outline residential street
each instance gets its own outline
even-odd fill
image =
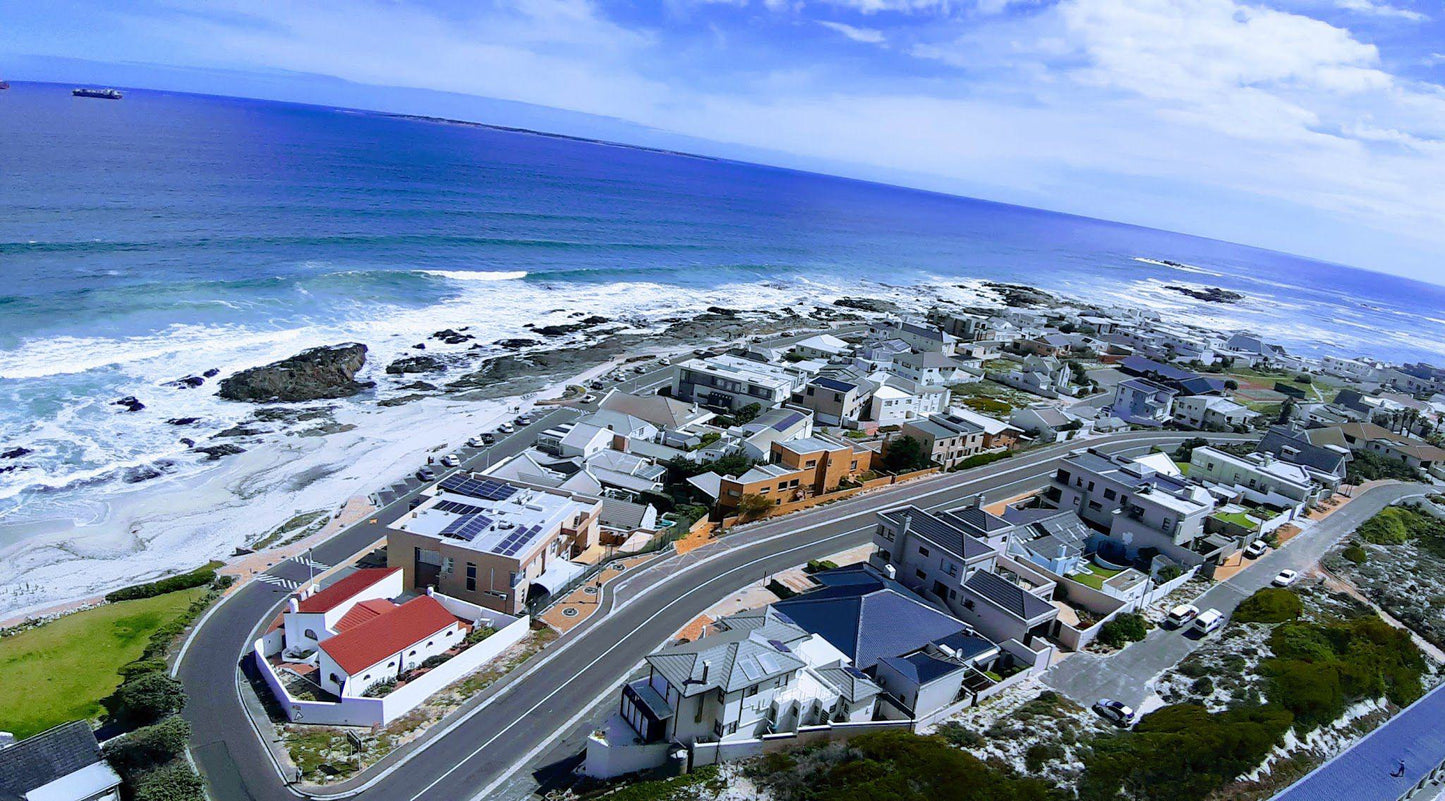
[[[1172,630],[1161,627],[1151,631],[1145,639],[1107,657],[1083,651],[1073,654],[1043,676],[1043,682],[1086,707],[1106,696],[1137,708],[1152,692],[1152,681],[1163,671],[1179,662],[1203,643],[1184,629]],[[1386,485],[1372,487],[1350,500],[1342,508],[1302,531],[1278,550],[1269,553],[1233,577],[1214,586],[1193,603],[1202,610],[1213,607],[1230,616],[1241,600],[1268,584],[1283,568],[1305,572],[1342,538],[1381,509],[1400,498],[1423,491],[1421,485]]]
[[[368,778],[328,787],[321,796],[355,795],[394,801],[481,798],[572,727],[598,697],[613,690],[644,654],[658,646],[699,613],[743,585],[764,576],[868,541],[876,510],[909,502],[928,507],[957,506],[980,491],[997,498],[1041,485],[1053,471],[1052,461],[1074,444],[1029,453],[976,470],[929,478],[750,527],[682,557],[663,558],[633,577],[609,584],[601,601],[604,609],[550,647],[541,661],[499,683],[446,727],[437,727],[416,744],[392,755]],[[299,794],[279,779],[274,762],[247,722],[235,673],[256,627],[270,619],[288,594],[281,588],[254,581],[221,605],[197,631],[177,670],[192,699],[184,714],[193,725],[192,752],[217,801],[289,798]],[[328,565],[382,536],[384,513],[345,531],[314,551],[313,559]],[[1088,444],[1116,450],[1145,450],[1153,444],[1178,442],[1187,434],[1142,432],[1102,438]],[[291,561],[281,568],[305,575],[307,568]]]

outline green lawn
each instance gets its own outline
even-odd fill
[[[1082,566],[1090,572],[1075,575],[1071,577],[1080,583],[1095,589],[1102,589],[1104,581],[1122,572],[1121,570],[1113,570],[1105,568],[1091,562],[1087,562]]]
[[[121,682],[116,670],[140,656],[153,632],[185,611],[193,601],[207,593],[205,586],[144,599],[110,604],[71,615],[0,640],[0,730],[11,731],[21,739],[72,719],[94,719],[103,712],[99,700],[109,695]]]

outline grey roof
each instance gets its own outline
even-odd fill
[[[1365,736],[1353,745],[1274,797],[1274,801],[1398,801],[1445,759],[1445,727],[1439,724],[1445,713],[1445,685],[1441,685]]]
[[[881,688],[860,671],[855,668],[839,666],[816,669],[817,676],[834,688],[851,703],[876,695],[881,692]]]
[[[1017,525],[1024,536],[1020,538],[1038,554],[1052,558],[1058,555],[1061,547],[1066,555],[1078,555],[1082,553],[1092,532],[1073,510],[1031,509],[1018,510],[1008,509],[1005,518]]]
[[[895,528],[901,529],[905,516],[909,517],[909,531],[966,560],[984,556],[993,552],[989,546],[955,523],[944,520],[915,506],[878,513],[879,517],[893,524]]]
[[[676,428],[706,414],[695,405],[660,395],[635,395],[618,390],[614,390],[604,397],[599,405],[600,409],[619,412],[638,418],[663,428]]]
[[[734,692],[765,679],[793,672],[806,666],[806,662],[791,653],[788,645],[808,636],[808,632],[774,616],[757,626],[725,630],[691,642],[668,646],[646,657],[646,661],[684,696],[693,696],[713,689]]]
[[[30,791],[101,761],[99,745],[90,727],[82,721],[71,721],[32,736],[0,751],[0,798],[22,798]]]
[[[921,651],[901,657],[889,657],[879,661],[895,670],[916,686],[922,686],[967,668],[963,664],[939,655],[935,656],[925,651]]]
[[[911,428],[919,431],[937,440],[944,440],[967,435],[968,432],[956,431],[931,419],[923,419],[919,420],[908,420],[903,426],[905,430]]]
[[[1348,459],[1347,455],[1325,447],[1311,443],[1302,432],[1295,432],[1284,426],[1272,426],[1256,447],[1256,452],[1273,454],[1284,461],[1312,468],[1327,473],[1337,473]]]
[[[963,526],[966,530],[988,534],[992,534],[1007,530],[1013,525],[1005,519],[988,512],[979,506],[968,506],[942,513],[941,517],[945,520]]]
[[[609,497],[603,497],[599,519],[602,525],[612,528],[623,529],[635,529],[640,527],[649,506]]]
[[[1002,577],[990,572],[980,570],[973,573],[964,583],[963,587],[981,597],[993,602],[1012,615],[1027,621],[1057,611],[1053,604],[1029,593],[1021,587]]]

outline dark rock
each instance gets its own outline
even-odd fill
[[[1048,293],[1026,285],[987,281],[982,284],[1000,295],[1006,305],[1018,307],[1052,306],[1057,305],[1058,301],[1055,297]]]
[[[717,315],[727,317],[736,317],[740,313],[736,310],[724,307],[714,306],[707,307],[707,312]]]
[[[426,395],[413,393],[409,394],[385,399],[378,402],[378,406],[385,407],[393,407],[402,405],[426,398]]]
[[[275,363],[238,372],[221,381],[218,396],[230,400],[257,402],[294,402],[347,397],[368,388],[372,384],[356,381],[355,376],[365,363],[367,347],[358,342],[309,349],[297,355]]]
[[[146,408],[144,404],[134,396],[127,396],[120,399],[113,401],[112,404],[122,407],[129,412],[137,412]]]
[[[431,356],[416,356],[399,358],[388,365],[385,369],[386,373],[394,375],[402,375],[410,373],[442,372],[447,369],[445,364],[440,360]]]
[[[178,426],[192,425],[200,421],[200,418],[196,417],[180,417],[178,418],[171,418],[165,421],[168,424]]]
[[[179,440],[179,442],[189,448],[194,447],[196,443],[194,440],[188,437],[184,437]]]
[[[211,439],[220,438],[227,438],[257,436],[266,433],[266,431],[248,427],[243,424],[230,427],[211,435]]]
[[[404,385],[398,387],[398,389],[408,390],[429,391],[434,391],[438,389],[437,386],[424,381],[414,381],[414,382]]]
[[[439,340],[447,344],[455,345],[464,343],[475,338],[473,335],[465,334],[453,329],[444,329],[432,334],[431,338]]]
[[[205,383],[205,379],[199,376],[191,375],[185,377],[164,383],[163,386],[181,389],[188,389],[200,387]]]
[[[603,324],[610,322],[609,318],[594,315],[582,319],[579,323],[590,326],[594,326]]]
[[[194,452],[206,454],[209,461],[215,461],[225,456],[240,454],[245,452],[245,449],[239,446],[230,443],[218,445],[203,446],[191,448]]]
[[[220,372],[219,368],[211,368],[203,372],[203,377],[208,378],[212,378],[218,375]]]
[[[159,477],[163,475],[162,471],[150,465],[142,465],[126,469],[122,475],[122,480],[126,483],[139,483]]]
[[[0,458],[11,459],[19,458],[33,453],[33,450],[25,447],[16,447],[0,453]]]
[[[1166,285],[1167,289],[1177,292],[1198,300],[1214,303],[1236,303],[1245,299],[1245,295],[1217,287],[1210,287],[1198,288],[1179,285]]]
[[[519,349],[539,345],[542,343],[538,340],[525,338],[509,338],[496,341],[494,344],[505,349]]]
[[[583,331],[610,322],[608,318],[593,315],[579,320],[575,323],[563,324],[556,324],[539,327],[529,325],[524,327],[530,327],[537,333],[550,337],[562,336]]]
[[[412,346],[413,349],[422,350],[426,349],[426,343],[417,343]]]
[[[872,298],[857,298],[845,297],[834,300],[833,304],[837,306],[878,313],[891,313],[899,311],[900,307],[889,301]]]

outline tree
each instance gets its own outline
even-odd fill
[[[1239,385],[1237,381],[1233,379],[1226,379],[1224,383],[1226,390],[1232,391],[1236,391],[1239,389]]]
[[[740,518],[744,521],[756,520],[766,515],[775,505],[770,499],[765,496],[757,494],[746,494],[741,497],[737,507]]]
[[[754,402],[749,404],[734,412],[733,417],[736,425],[743,425],[752,421],[762,412],[762,406],[758,403]]]
[[[1183,441],[1174,452],[1172,456],[1173,460],[1183,462],[1189,462],[1192,458],[1192,454],[1195,448],[1209,445],[1207,440],[1201,437],[1192,437]]]
[[[1293,396],[1286,396],[1280,408],[1277,423],[1282,424],[1287,424],[1293,417],[1297,406],[1297,402]]]
[[[904,436],[888,442],[883,458],[884,468],[896,473],[923,469],[932,465],[928,455],[923,452],[922,442],[910,436]]]
[[[1147,634],[1147,626],[1143,617],[1135,613],[1122,613],[1105,623],[1101,629],[1097,639],[1102,644],[1112,647],[1121,647],[1127,643],[1142,640]]]
[[[165,764],[180,756],[184,751],[191,727],[184,719],[176,715],[172,715],[155,724],[137,729],[124,737],[109,741],[104,748],[104,757],[124,776],[135,776]]]
[[[126,682],[102,702],[106,708],[112,720],[127,725],[147,725],[179,711],[185,706],[186,698],[183,687],[178,681],[163,673],[148,673]]]
[[[134,801],[206,801],[202,781],[188,763],[177,760],[144,775],[134,785],[132,795]]]

